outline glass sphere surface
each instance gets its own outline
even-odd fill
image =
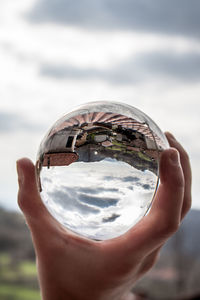
[[[139,110],[129,105],[116,102],[105,102],[90,102],[65,115],[56,122],[48,132],[42,141],[38,152],[36,166],[38,181],[42,199],[48,210],[62,225],[79,235],[96,240],[104,240],[114,238],[123,234],[138,222],[147,212],[152,202],[158,183],[159,178],[158,171],[159,157],[162,151],[169,146],[165,136],[159,128],[149,117]]]

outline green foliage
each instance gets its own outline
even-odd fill
[[[24,275],[25,276],[36,277],[37,275],[36,267],[35,263],[34,263],[30,261],[25,261],[21,263],[19,267],[19,269],[20,273]]]
[[[38,288],[37,275],[35,261],[35,256],[31,239],[29,231],[27,227],[24,219],[22,215],[16,212],[9,212],[4,210],[0,207],[0,300],[40,300],[39,287]]]
[[[1,208],[0,209],[0,253],[8,253],[16,259],[30,259],[34,260],[35,256],[30,235],[29,231],[27,227],[24,219],[20,213],[7,211]]]
[[[36,290],[24,287],[14,285],[10,286],[12,285],[1,284],[0,287],[0,299],[3,300],[40,300],[40,294],[38,290]]]
[[[139,152],[138,151],[138,155],[141,159],[151,162],[151,158],[144,154],[145,153]]]
[[[31,261],[20,261],[16,262],[11,256],[11,255],[3,253],[4,254],[0,254],[0,300],[21,300],[25,299],[32,300],[38,300],[40,299],[38,286],[37,281],[37,276],[35,263]]]
[[[0,256],[0,263],[1,267],[3,267],[9,265],[11,262],[11,258],[9,254],[5,253],[1,253]]]

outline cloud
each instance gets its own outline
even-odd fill
[[[84,215],[91,214],[95,214],[99,213],[101,208],[108,208],[111,206],[116,206],[119,200],[115,198],[111,197],[106,197],[101,194],[100,196],[94,196],[94,195],[106,192],[113,192],[117,193],[118,189],[112,188],[97,188],[95,189],[87,187],[66,187],[62,185],[50,192],[48,192],[48,197],[54,199],[54,202],[60,205],[65,209],[65,208],[70,211],[76,211]],[[51,185],[51,180],[47,183]]]
[[[153,52],[146,55],[140,56],[139,63],[142,69],[148,73],[148,74],[159,75],[173,78],[184,81],[195,81],[200,79],[200,53],[195,52],[183,53],[179,53],[157,52]]]
[[[32,123],[23,117],[18,114],[13,113],[5,111],[0,111],[0,133],[6,133],[20,131],[20,130],[32,132],[36,132],[42,129],[43,129],[43,125],[39,124]]]
[[[90,78],[96,79],[94,78],[105,77],[106,75],[106,73],[97,69],[91,69],[93,68],[86,69],[82,68],[78,68],[71,65],[55,64],[42,64],[40,70],[40,74],[44,76],[48,76],[60,79],[69,78],[73,78],[78,79],[87,78],[92,79]]]
[[[113,214],[109,217],[103,218],[102,221],[104,223],[110,222],[114,222],[116,219],[120,217],[120,215],[118,214]]]
[[[131,183],[139,181],[139,178],[134,176],[125,176],[127,177],[123,177],[121,180],[124,182],[131,182]]]
[[[47,64],[42,64],[40,67],[40,75],[60,79],[90,79],[94,80],[96,79],[103,80],[112,84],[131,84],[139,81],[143,81],[154,78],[169,78],[185,82],[189,82],[198,81],[200,78],[200,53],[196,52],[182,53],[173,53],[158,51],[146,53],[134,56],[116,65],[112,68],[103,70],[95,68],[82,68],[74,67],[71,65]]]
[[[129,69],[124,70],[122,65],[119,65],[112,69],[102,70],[94,68],[86,69],[74,67],[70,65],[48,64],[42,64],[40,67],[40,75],[48,77],[52,77],[58,79],[73,79],[78,80],[82,79],[97,80],[102,80],[110,83],[111,84],[129,84],[138,80],[136,73],[130,70],[130,66],[129,64]],[[130,63],[133,64],[132,60]]]
[[[143,184],[142,187],[146,190],[152,189],[152,187],[148,184]]]
[[[116,177],[108,176],[104,176],[103,180],[104,179],[106,181],[113,180],[117,180],[121,182],[122,183],[129,183],[133,185],[126,187],[130,190],[134,190],[134,187],[135,185],[144,189],[145,190],[154,190],[155,188],[155,182],[144,183],[142,182],[142,178],[134,176]]]
[[[104,192],[118,192],[120,191],[116,188],[107,188],[99,187],[101,188],[95,187],[97,188],[84,187],[80,187],[79,190],[79,192],[89,194],[93,194],[91,195],[98,194]]]
[[[79,201],[79,196],[75,190],[73,189],[68,188],[68,191],[63,191],[59,189],[57,189],[51,192],[48,192],[48,195],[50,199],[52,198],[56,204],[61,205],[63,209],[65,209],[69,211],[76,211],[84,215],[93,214],[95,214],[99,212],[99,209],[93,207]]]
[[[186,36],[200,38],[200,17],[199,19],[200,3],[198,0],[175,0],[171,1],[161,0],[123,0],[100,0],[102,1],[86,0],[77,1],[69,0],[38,0],[29,15],[29,19],[35,22],[52,22],[69,25],[83,27],[81,28],[108,30],[128,30],[154,32],[169,34],[188,35]]]
[[[141,185],[140,180],[140,178],[135,176],[131,176],[119,177],[109,176],[105,176],[104,175],[103,180],[108,181],[119,180],[117,181],[124,182],[133,183],[137,183],[137,185]]]
[[[95,205],[93,206],[104,208],[112,206],[116,206],[119,200],[115,198],[107,197],[98,197],[92,196],[85,194],[79,194],[79,198],[82,203],[86,203],[90,205]]]
[[[33,131],[37,131],[41,129],[42,128],[42,124],[41,126],[37,124],[33,124],[27,120],[23,117],[17,114],[12,113],[3,111],[0,111],[0,132],[15,132],[20,130]]]

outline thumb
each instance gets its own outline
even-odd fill
[[[47,210],[40,197],[40,194],[38,189],[36,175],[35,168],[34,164],[30,160],[26,158],[23,158],[17,161],[17,168],[19,188],[18,195],[18,204],[20,208],[24,214],[26,218],[28,223],[31,221],[32,222],[37,221],[38,223],[42,219],[48,214],[49,214]]]
[[[78,238],[58,222],[48,211],[41,199],[39,190],[38,188],[35,167],[31,160],[23,158],[17,161],[17,168],[19,188],[18,195],[18,204],[23,213],[25,217],[32,236],[33,242],[35,246],[36,253],[44,256],[45,257],[49,250],[49,247],[54,247],[52,246],[61,247],[64,239],[64,246],[66,241],[70,240],[73,235],[75,241],[82,241],[82,239]]]

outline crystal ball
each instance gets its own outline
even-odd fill
[[[60,118],[51,128],[41,142],[37,156],[36,168],[38,183],[42,200],[50,213],[54,218],[68,229],[81,236],[95,240],[105,240],[117,237],[125,233],[141,219],[149,211],[159,180],[159,158],[162,151],[168,147],[167,139],[157,125],[145,114],[139,110],[129,105],[117,102],[104,102],[91,102],[81,106]]]

